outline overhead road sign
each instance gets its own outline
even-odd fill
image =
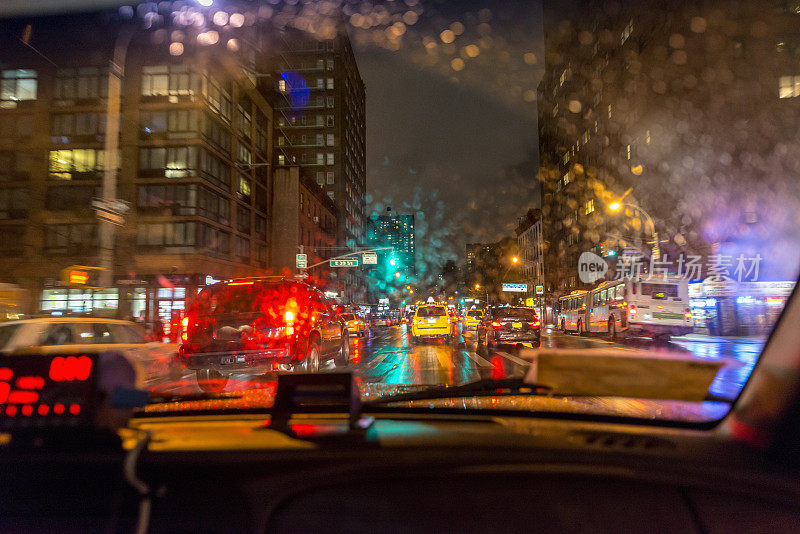
[[[331,267],[359,267],[359,259],[338,259],[336,260],[331,260],[330,263]]]
[[[507,283],[502,283],[502,291],[507,292],[527,292],[527,284]]]

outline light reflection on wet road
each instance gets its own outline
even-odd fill
[[[351,369],[362,384],[381,383],[388,385],[456,385],[484,378],[515,378],[524,376],[530,362],[511,346],[502,346],[496,350],[476,352],[474,328],[467,331],[459,323],[457,340],[453,343],[437,340],[413,344],[406,326],[375,328],[365,338],[351,338]],[[601,337],[588,337],[558,333],[545,329],[542,338],[542,347],[566,349],[625,349],[652,352],[691,353],[699,358],[722,361],[724,365],[711,385],[710,394],[731,398],[735,397],[747,379],[760,353],[763,343],[745,339],[735,340],[697,336],[678,338],[665,345],[655,345],[651,340],[635,338],[615,343]],[[225,391],[240,391],[255,388],[274,378],[259,371],[231,375]],[[180,380],[172,380],[165,377],[151,382],[150,386],[156,390],[185,393],[199,391],[193,374],[185,373]],[[333,365],[327,365],[322,370],[331,370]]]

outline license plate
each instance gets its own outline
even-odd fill
[[[522,323],[512,323],[512,327],[515,328],[522,328]]]
[[[436,319],[434,318],[429,318],[428,321],[429,324],[434,324],[436,323]]]
[[[230,364],[235,363],[237,357],[233,356],[226,356],[220,358],[220,363],[224,365],[225,364]]]

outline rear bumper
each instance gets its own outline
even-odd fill
[[[444,337],[448,336],[452,334],[452,328],[444,328],[440,327],[436,328],[421,328],[413,327],[412,330],[412,335],[416,337]]]
[[[230,372],[235,371],[242,371],[260,367],[267,367],[276,364],[288,364],[292,362],[292,352],[290,348],[276,348],[274,349],[262,349],[250,351],[245,350],[233,351],[203,352],[179,352],[179,359],[188,369],[197,370],[211,369]]]
[[[541,334],[540,330],[535,332],[507,333],[495,333],[492,337],[496,343],[505,343],[528,342],[539,342],[541,338]]]
[[[628,329],[629,331],[634,332],[651,335],[668,334],[678,336],[694,332],[694,327],[689,325],[656,325],[644,323],[634,323],[630,322]]]

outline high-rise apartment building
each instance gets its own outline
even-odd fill
[[[796,59],[800,46],[800,16],[796,1],[731,1],[724,6],[712,1],[626,1],[606,5],[580,0],[569,2],[547,0],[544,4],[545,73],[539,87],[538,104],[546,290],[555,296],[583,287],[577,275],[578,255],[590,251],[605,256],[613,268],[623,252],[644,258],[675,261],[680,253],[706,255],[739,245],[734,235],[757,230],[773,234],[776,229],[762,228],[777,204],[769,189],[792,187],[798,180],[786,171],[795,153],[800,98]],[[772,160],[776,166],[756,164]]]
[[[133,21],[117,20],[113,13],[93,13],[70,16],[3,21],[0,49],[2,76],[0,99],[0,248],[1,280],[25,288],[30,297],[24,312],[63,313],[77,312],[112,313],[152,321],[160,317],[167,325],[174,312],[184,309],[186,299],[208,280],[265,274],[270,267],[271,186],[269,169],[272,162],[272,108],[242,69],[239,57],[224,46],[201,46],[187,33],[185,44],[175,47]],[[117,183],[117,198],[129,206],[115,232],[110,288],[96,289],[72,287],[60,280],[59,271],[71,265],[99,266],[98,218],[92,208],[94,199],[102,197],[110,61],[115,40],[125,24],[135,28],[127,53],[122,81]],[[30,46],[25,46],[19,38],[29,23]]]
[[[333,39],[318,39],[315,35],[291,29],[282,29],[267,37],[269,48],[275,52],[269,67],[276,85],[274,157],[277,166],[299,165],[302,172],[313,178],[335,204],[339,212],[337,238],[340,254],[364,244],[366,228],[366,158],[365,87],[346,31],[343,26]],[[343,278],[352,300],[361,300],[367,287],[361,270],[343,270],[338,273]]]
[[[414,214],[400,214],[387,207],[387,213],[380,215],[374,214],[369,218],[367,243],[371,247],[391,247],[391,249],[378,251],[379,264],[378,271],[383,272],[391,277],[400,273],[403,281],[412,281],[416,273],[415,222]]]

